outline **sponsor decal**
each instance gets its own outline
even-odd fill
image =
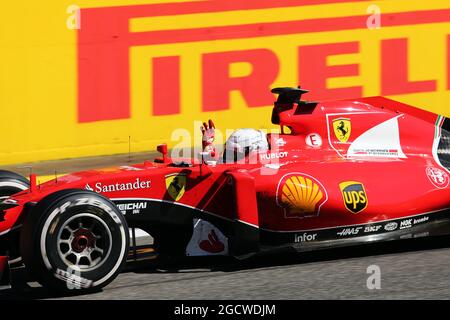
[[[294,242],[296,243],[307,242],[316,240],[317,234],[312,234],[304,233],[302,234],[295,234],[294,238]]]
[[[326,190],[322,184],[315,178],[306,174],[300,173],[291,173],[282,177],[278,185],[277,192],[276,204],[284,209],[286,218],[301,218],[318,216],[321,208],[328,200],[328,195]]]
[[[450,179],[449,175],[445,171],[435,167],[426,167],[426,173],[430,181],[435,187],[439,189],[443,189],[449,186],[450,180]]]
[[[382,227],[382,225],[374,225],[370,226],[366,226],[364,229],[364,233],[371,233],[378,232]]]
[[[450,119],[448,119],[443,116],[438,116],[435,126],[435,134],[433,146],[433,156],[437,164],[445,171],[450,172]]]
[[[323,143],[322,137],[319,134],[315,133],[311,133],[313,134],[309,134],[306,138],[306,144],[311,147],[316,148],[321,147]]]
[[[380,235],[380,238],[372,239],[368,241],[382,241],[385,239],[383,235],[395,235],[396,232],[403,234],[417,232],[422,232],[422,230],[415,231],[413,227],[420,227],[421,223],[425,230],[426,226],[424,223],[432,221],[441,221],[448,218],[448,210],[445,209],[431,214],[432,212],[425,213],[407,217],[400,218],[393,220],[388,220],[373,222],[367,224],[349,225],[319,229],[310,229],[286,231],[287,234],[282,238],[292,243],[299,243],[313,241],[319,241],[324,243],[331,240],[353,238],[364,239],[358,237],[371,237],[375,235]],[[429,230],[428,226],[426,230]]]
[[[323,242],[326,247],[325,242],[338,239],[364,239],[362,237],[371,237],[375,235],[380,235],[380,238],[373,239],[369,239],[369,241],[382,241],[385,239],[383,235],[395,235],[396,232],[403,234],[415,232],[414,227],[426,226],[424,223],[432,221],[441,221],[448,218],[448,211],[445,209],[438,212],[431,214],[432,212],[419,214],[412,216],[400,218],[393,220],[388,220],[373,222],[366,224],[350,225],[331,227],[320,229],[310,229],[286,231],[283,239],[292,243],[304,243],[312,241]],[[422,232],[422,230],[417,231]]]
[[[345,228],[343,229],[339,232],[337,232],[337,235],[342,236],[347,236],[358,235],[359,233],[363,228],[364,227],[357,227],[353,228]]]
[[[359,213],[366,209],[368,205],[368,198],[363,184],[359,182],[351,181],[343,182],[339,185],[344,201],[346,208],[351,212],[355,214]]]
[[[228,255],[228,238],[217,228],[209,222],[201,219],[193,219],[193,233],[191,238],[186,248],[186,256],[197,256],[220,255]]]
[[[341,143],[347,143],[350,138],[351,134],[352,126],[351,120],[348,118],[338,118],[333,120],[333,128],[335,136],[339,141]]]
[[[352,153],[352,156],[365,156],[384,157],[398,157],[400,153],[401,152],[397,149],[354,149]]]
[[[400,239],[407,239],[416,238],[425,237],[429,236],[429,232],[423,232],[419,233],[415,233],[417,234],[410,233],[403,235],[400,236]]]
[[[59,279],[65,281],[69,289],[74,289],[89,288],[92,286],[93,282],[94,281],[84,278],[79,275],[79,272],[70,268],[66,271],[58,268],[55,273],[54,276]]]
[[[121,203],[117,204],[118,209],[125,215],[128,214],[139,214],[141,210],[146,209],[147,207],[147,202],[137,202],[135,203]]]
[[[282,138],[277,138],[275,142],[276,146],[281,147],[285,145],[286,145],[287,142]]]
[[[386,114],[375,112],[361,112],[358,113],[327,114],[328,134],[330,144],[337,153],[344,158],[361,157],[392,158],[407,158],[402,149],[400,141],[399,119],[403,114],[389,119]]]
[[[260,154],[260,158],[263,160],[268,160],[279,159],[286,158],[288,156],[288,152],[280,152],[278,153],[272,153],[264,154]]]
[[[180,200],[183,196],[185,192],[186,182],[186,175],[177,173],[166,176],[165,180],[167,193],[174,201],[176,201]]]
[[[200,249],[209,253],[216,253],[214,254],[220,253],[224,251],[225,247],[224,243],[220,241],[214,229],[213,229],[209,232],[208,237],[208,239],[204,240],[202,240],[199,244]]]
[[[412,223],[413,219],[406,219],[408,220],[404,220],[400,222],[400,230],[410,228],[412,227]]]
[[[429,218],[428,216],[424,216],[424,217],[418,219],[414,219],[413,223],[414,225],[426,222],[430,219]]]
[[[413,237],[416,238],[425,237],[429,236],[429,232],[422,232],[420,233],[414,234]]]
[[[136,178],[136,180],[132,182],[120,183],[108,184],[104,184],[101,182],[97,182],[92,188],[90,184],[86,184],[85,187],[86,190],[94,191],[98,193],[107,193],[121,191],[138,190],[143,189],[147,189],[151,187],[151,180],[141,180],[140,178]]]
[[[397,229],[398,227],[398,223],[396,222],[389,222],[391,223],[387,223],[384,227],[385,230],[388,231],[393,231]]]
[[[398,118],[404,115],[400,115],[379,124],[363,133],[357,138],[352,143],[348,150],[347,157],[363,156],[368,157],[402,158],[407,158],[403,152],[401,146]]]

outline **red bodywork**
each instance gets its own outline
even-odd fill
[[[334,101],[318,103],[276,103],[272,120],[291,133],[267,135],[272,150],[257,155],[254,163],[226,163],[213,166],[196,163],[190,166],[179,166],[177,161],[166,157],[161,161],[100,170],[92,170],[70,174],[13,196],[20,206],[4,211],[0,226],[0,235],[21,224],[23,214],[32,214],[32,209],[23,209],[26,203],[36,203],[46,196],[59,190],[70,188],[87,189],[101,193],[116,203],[148,203],[139,213],[123,210],[130,227],[143,228],[158,233],[151,225],[156,225],[169,234],[173,230],[171,237],[185,248],[193,235],[194,218],[207,221],[215,227],[210,232],[200,236],[199,249],[215,253],[225,250],[216,231],[220,231],[229,242],[230,254],[239,255],[259,251],[266,247],[293,245],[301,249],[321,247],[333,240],[338,244],[349,239],[361,242],[416,237],[418,229],[421,235],[433,235],[431,227],[449,219],[450,195],[449,170],[445,151],[439,149],[443,144],[443,135],[448,131],[448,119],[386,98],[374,97],[348,101]],[[173,176],[177,176],[181,192],[170,191]]]
[[[4,256],[0,256],[0,289],[7,286],[8,288],[9,286],[9,280],[8,267],[9,269],[8,262],[8,257]]]

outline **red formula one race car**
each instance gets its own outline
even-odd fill
[[[157,147],[163,157],[142,164],[74,173],[37,186],[33,174],[29,180],[10,172],[0,172],[0,273],[4,281],[7,276],[8,263],[22,261],[32,276],[44,286],[62,291],[77,288],[82,292],[103,287],[114,279],[123,266],[135,241],[128,228],[140,228],[154,238],[153,250],[162,257],[224,255],[240,258],[285,247],[303,251],[450,233],[450,119],[381,97],[343,101],[311,102],[301,100],[301,96],[308,91],[298,88],[277,88],[272,92],[279,95],[272,112],[272,123],[281,126],[278,134],[249,129],[236,130],[228,139],[223,154],[212,147],[214,136],[214,123],[205,124],[202,157],[195,160],[170,158],[164,145]]]

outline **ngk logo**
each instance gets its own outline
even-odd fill
[[[400,225],[400,229],[404,229],[409,228],[412,226],[412,220],[414,219],[409,219],[401,221]]]
[[[195,112],[213,112],[229,110],[235,100],[249,108],[272,105],[274,98],[269,89],[276,83],[299,84],[312,91],[308,99],[337,99],[370,95],[396,95],[436,91],[441,70],[446,70],[449,79],[450,68],[446,69],[450,36],[438,34],[428,38],[442,43],[433,42],[432,51],[438,51],[435,70],[416,77],[425,62],[413,50],[421,50],[423,38],[412,31],[391,36],[381,33],[374,37],[367,35],[405,25],[448,22],[449,9],[424,10],[413,12],[383,13],[383,24],[380,30],[367,30],[366,25],[367,16],[365,8],[347,17],[306,18],[299,15],[300,5],[295,1],[200,1],[170,4],[159,4],[81,9],[81,27],[78,31],[78,122],[83,122],[131,118],[132,107],[141,108],[139,116],[163,116],[180,114],[184,110]],[[231,20],[223,17],[237,15],[236,10],[246,10],[246,15],[251,15],[253,22],[237,18]],[[309,33],[343,32],[333,37],[308,37],[309,41],[302,41]],[[262,15],[262,10],[277,10],[283,14]],[[354,81],[337,82],[333,80],[354,76]],[[195,16],[200,14],[215,17],[205,21]],[[446,90],[450,88],[450,81],[445,81]],[[331,87],[326,84],[330,79],[335,84]],[[351,55],[345,59],[338,59],[343,55]],[[412,57],[421,64],[411,62]],[[314,44],[310,39],[319,39]],[[187,15],[190,20],[181,19]],[[181,20],[177,25],[175,19]]]

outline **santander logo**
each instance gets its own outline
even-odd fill
[[[89,184],[85,184],[85,189],[99,193],[107,193],[121,191],[137,190],[142,189],[147,189],[151,187],[151,180],[146,180],[144,181],[139,178],[135,178],[137,179],[133,182],[122,183],[108,184],[104,184],[101,182],[97,182],[93,187]]]
[[[212,229],[208,235],[208,240],[204,240],[199,243],[199,247],[203,250],[210,253],[219,253],[225,250],[225,246],[219,239],[215,231],[213,230]]]

